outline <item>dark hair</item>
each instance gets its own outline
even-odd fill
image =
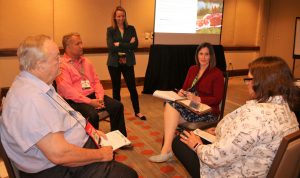
[[[210,43],[206,42],[205,42],[201,44],[197,47],[195,55],[195,61],[198,66],[200,66],[200,64],[198,58],[198,54],[201,49],[206,47],[207,48],[209,49],[210,59],[209,64],[209,68],[211,69],[215,67],[216,65],[216,60],[214,51],[213,47]]]
[[[113,12],[112,15],[111,24],[112,22],[112,26],[115,30],[117,27],[117,23],[115,17],[116,19],[116,13],[117,11],[121,11],[124,12],[125,16],[124,27],[127,28],[128,24],[127,19],[126,12],[124,8],[120,6],[117,6]]]
[[[285,61],[282,58],[274,56],[268,56],[264,57],[260,57],[249,64],[249,71],[251,75],[252,73],[253,79],[253,89],[255,93],[255,97],[260,103],[267,102],[271,96],[281,95],[286,102],[288,103],[290,108],[294,110],[298,99],[297,94],[299,91],[295,85],[293,76],[289,67]]]

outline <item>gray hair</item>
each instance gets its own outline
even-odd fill
[[[28,71],[35,68],[38,61],[46,60],[47,58],[47,49],[44,48],[44,45],[45,41],[50,40],[52,39],[48,36],[44,35],[38,35],[36,36],[31,36],[27,37],[24,41],[21,42],[17,51],[17,55],[19,59],[20,65],[19,63],[20,70],[24,70]]]
[[[79,36],[80,38],[80,34],[76,32],[71,32],[71,33],[64,35],[62,39],[62,44],[64,49],[66,49],[67,45],[69,44],[70,40],[72,37],[73,36]]]

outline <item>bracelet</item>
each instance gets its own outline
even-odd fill
[[[193,147],[193,149],[196,153],[197,148],[201,145],[200,143],[196,143]]]

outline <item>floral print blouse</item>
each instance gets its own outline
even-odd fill
[[[236,110],[224,117],[220,122],[216,128],[216,142],[206,145],[202,145],[198,147],[197,152],[200,162],[200,174],[202,178],[211,177],[266,177],[277,150],[283,137],[300,129],[295,114],[290,110],[288,105],[281,96],[276,96],[269,99],[268,103],[259,103],[255,100],[251,100]]]

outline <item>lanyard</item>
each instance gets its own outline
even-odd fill
[[[199,71],[198,73],[194,79],[190,88],[193,88],[198,82],[200,78],[198,78],[199,74]]]
[[[83,78],[87,78],[85,74],[83,63],[83,61],[79,62],[80,68],[80,69],[77,68],[74,63],[74,60],[71,59],[70,63],[71,63],[75,70],[76,69],[78,72],[82,77]]]
[[[83,126],[82,124],[77,117],[78,112],[77,112],[74,110],[69,110],[65,107],[59,102],[50,95],[48,91],[46,94],[62,108],[73,118],[74,118],[92,139],[98,148],[102,147],[101,146],[100,144],[101,142],[101,138],[97,131],[88,121],[88,118],[87,121],[86,126]],[[68,105],[68,103],[62,98],[57,94],[56,96],[62,101],[66,104]]]
[[[48,91],[46,94],[56,103],[64,110],[74,119],[84,128],[85,128],[79,120],[77,116],[78,112],[77,112],[74,110],[69,110],[59,102],[50,95]],[[69,105],[66,101],[57,94],[56,96],[65,104]]]

